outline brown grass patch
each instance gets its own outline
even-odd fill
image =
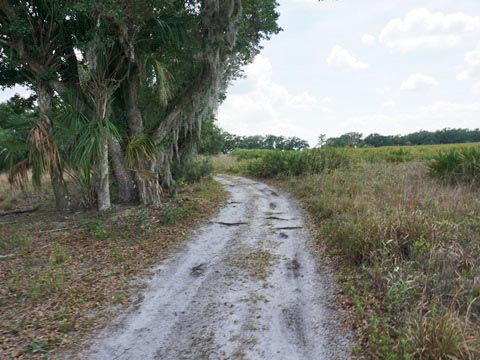
[[[331,252],[343,260],[341,269],[343,289],[339,301],[351,311],[350,324],[357,332],[359,339],[358,355],[371,359],[451,359],[475,359],[480,357],[480,208],[479,193],[470,187],[460,185],[452,186],[436,181],[428,176],[425,166],[418,162],[394,164],[360,162],[353,167],[337,170],[329,174],[295,177],[278,181],[279,185],[294,193],[305,205],[316,223],[319,246],[327,245]]]
[[[220,190],[220,185],[210,179],[183,188],[178,198],[166,204],[160,209],[133,207],[119,207],[104,214],[93,212],[64,216],[46,208],[35,213],[1,220],[4,224],[0,224],[0,324],[0,358],[25,357],[42,358],[47,353],[51,357],[60,349],[72,348],[79,344],[85,334],[95,330],[114,314],[114,308],[120,309],[129,305],[141,286],[132,284],[131,279],[147,274],[149,268],[163,259],[185,239],[191,229],[204,219],[213,214],[226,199],[226,193]]]

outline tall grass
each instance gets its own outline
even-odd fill
[[[316,224],[318,247],[326,247],[343,261],[343,301],[352,311],[351,323],[359,335],[359,354],[368,359],[480,359],[480,204],[477,184],[480,147],[475,146],[461,147],[446,146],[364,149],[324,149],[299,152],[242,152],[234,169],[248,175],[274,178],[278,184],[292,192],[303,202]],[[449,182],[437,181],[437,176]]]
[[[353,275],[345,277],[344,285],[345,297],[353,303],[356,325],[363,346],[362,353],[369,359],[480,359],[480,280],[480,206],[478,194],[466,186],[450,186],[437,182],[426,174],[425,165],[415,162],[393,164],[364,162],[319,175],[309,175],[283,180],[279,182],[300,198],[314,218],[318,232],[318,245],[325,244],[338,256]]]

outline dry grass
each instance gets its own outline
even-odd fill
[[[277,176],[273,182],[294,194],[306,207],[316,224],[318,247],[336,256],[342,289],[338,301],[351,315],[346,321],[358,335],[358,345],[354,353],[363,359],[480,359],[480,192],[472,186],[448,184],[430,177],[425,163],[415,159],[429,159],[441,148],[429,147],[411,147],[406,151],[395,149],[370,149],[363,151],[350,150],[355,159],[348,165],[327,172],[307,173],[295,177]],[[277,164],[263,164],[257,160],[261,156],[264,163],[268,157],[264,151],[244,152],[241,161],[230,165],[230,169],[248,173],[249,163],[257,162],[269,168]],[[223,167],[230,163],[223,158]]]
[[[448,186],[427,177],[425,166],[417,162],[395,164],[379,163],[360,163],[348,169],[341,169],[328,174],[292,178],[278,181],[302,200],[317,222],[319,244],[326,243],[333,252],[344,260],[347,275],[343,277],[344,291],[343,301],[352,311],[351,325],[356,329],[360,339],[359,353],[369,359],[474,359],[480,358],[480,198],[478,193],[465,186]]]
[[[92,212],[62,216],[47,207],[32,214],[0,219],[0,274],[0,358],[34,358],[53,357],[59,349],[75,348],[86,333],[93,331],[114,314],[114,308],[120,309],[130,304],[139,286],[132,286],[131,280],[146,273],[150,267],[162,259],[185,239],[190,229],[215,211],[227,195],[219,189],[219,184],[209,180],[190,185],[180,191],[179,197],[165,205],[160,210],[137,207],[120,207],[103,214]]]

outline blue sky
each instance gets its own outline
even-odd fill
[[[327,0],[320,2],[313,0],[282,0],[280,4],[280,24],[284,31],[265,44],[264,50],[245,71],[247,77],[236,81],[228,92],[227,98],[218,111],[219,125],[227,131],[242,135],[267,134],[298,136],[314,144],[319,134],[323,133],[330,137],[354,130],[362,133],[403,134],[423,129],[432,130],[448,127],[480,128],[480,0],[453,1],[439,0],[432,1],[388,0]]]

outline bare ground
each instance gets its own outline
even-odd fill
[[[198,229],[184,248],[157,267],[146,292],[140,301],[94,339],[91,346],[79,356],[84,359],[287,359],[345,359],[349,357],[349,341],[340,329],[333,306],[334,279],[327,267],[317,265],[309,249],[309,234],[305,226],[304,216],[297,204],[290,196],[265,184],[239,177],[222,176],[217,178],[231,194],[230,202],[211,223]]]

